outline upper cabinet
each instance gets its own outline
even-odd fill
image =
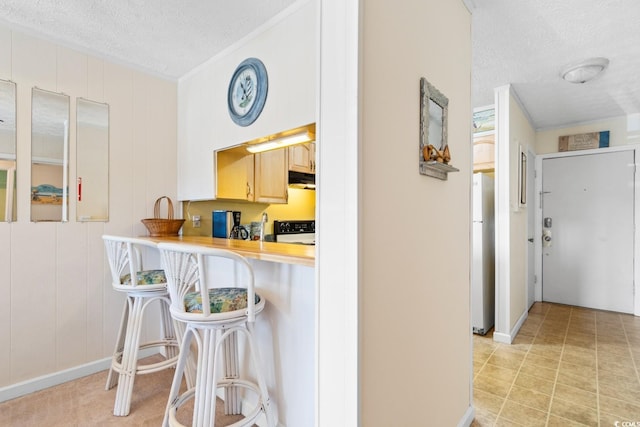
[[[475,136],[473,140],[473,172],[493,172],[495,167],[495,133],[491,133],[480,136]]]
[[[281,149],[252,154],[247,153],[245,147],[237,147],[230,149],[215,152],[216,181],[217,186],[216,193],[216,198],[265,203],[287,203],[288,197],[288,166],[286,149]]]
[[[493,172],[495,167],[495,109],[493,105],[477,108],[475,108],[473,115],[474,136],[473,139],[473,172]]]
[[[299,172],[315,174],[315,142],[309,143],[292,146],[288,148],[288,152],[289,170]]]
[[[288,199],[288,162],[286,149],[279,149],[254,154],[254,182],[255,190],[254,201],[264,203],[287,203]]]

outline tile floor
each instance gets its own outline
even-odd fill
[[[640,317],[590,309],[547,303],[535,303],[513,343],[509,345],[494,342],[490,333],[485,336],[474,335],[474,405],[477,411],[472,427],[503,426],[640,426]]]

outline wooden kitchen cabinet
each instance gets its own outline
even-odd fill
[[[307,143],[292,146],[288,148],[289,162],[289,170],[299,172],[315,174],[315,143]]]
[[[287,149],[280,149],[254,154],[254,174],[255,190],[254,201],[265,203],[287,203],[288,197],[288,162]]]
[[[495,134],[492,132],[479,136],[475,136],[473,140],[473,172],[493,172],[495,168]]]
[[[216,199],[227,199],[266,203],[287,203],[288,197],[288,162],[286,149],[282,149],[253,154],[247,153],[243,146],[216,152]]]
[[[254,156],[247,153],[244,148],[234,148],[216,152],[216,198],[253,201],[254,195]]]

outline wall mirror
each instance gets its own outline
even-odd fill
[[[15,178],[16,176],[16,87],[15,83],[8,81],[0,80],[0,221],[5,222],[11,222],[16,220]]]
[[[76,184],[77,206],[76,221],[108,221],[109,179],[109,104],[95,102],[87,99],[78,98],[76,113],[76,147],[77,171]]]
[[[70,102],[69,96],[40,89],[32,88],[31,156],[31,221],[68,221],[68,189],[69,111]]]
[[[447,180],[449,172],[455,172],[459,170],[450,165],[451,155],[448,143],[448,98],[428,82],[425,78],[420,78],[420,128],[419,151],[419,173],[443,180]]]
[[[420,84],[421,98],[421,130],[420,134],[421,140],[421,148],[431,145],[437,150],[443,150],[447,145],[448,104],[448,98],[439,91],[424,78],[421,78]]]

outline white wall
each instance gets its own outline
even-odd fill
[[[470,90],[471,56],[471,16],[462,1],[415,0],[399,3],[392,1],[362,2],[360,113],[362,134],[360,141],[360,255],[361,262],[360,293],[360,358],[361,424],[365,426],[416,425],[455,426],[461,422],[471,405],[470,384],[471,375],[470,270],[471,113]],[[444,181],[419,174],[419,83],[423,76],[449,99],[448,141],[452,156],[451,164],[460,170]]]
[[[231,146],[293,128],[316,122],[316,87],[317,65],[315,48],[316,44],[316,1],[302,1],[295,4],[235,45],[205,63],[181,79],[179,83],[178,128],[178,137],[180,148],[178,155],[178,199],[183,200],[210,200],[215,198],[213,155],[214,150]],[[269,83],[267,99],[262,113],[254,123],[246,127],[237,126],[230,118],[227,108],[227,93],[228,85],[236,67],[247,57],[256,57],[265,64]]]
[[[101,238],[102,233],[133,235],[146,234],[140,219],[153,216],[153,201],[163,194],[176,198],[176,123],[177,83],[158,79],[0,26],[0,78],[17,82],[17,163],[17,223],[0,223],[0,339],[0,392],[6,392],[11,385],[101,359],[111,354],[122,307],[123,297],[111,290]],[[71,97],[70,162],[70,179],[75,181],[75,98],[81,97],[110,104],[110,220],[106,223],[79,223],[75,221],[76,213],[75,192],[71,197],[68,223],[33,223],[29,221],[30,201],[30,152],[31,90],[33,86],[52,91],[63,92]]]
[[[494,339],[501,342],[511,343],[527,315],[527,244],[527,208],[533,207],[533,201],[528,201],[528,207],[520,207],[519,201],[520,148],[525,154],[529,148],[533,149],[535,141],[535,133],[525,113],[514,94],[510,85],[496,88],[497,149],[496,160],[496,321]]]

